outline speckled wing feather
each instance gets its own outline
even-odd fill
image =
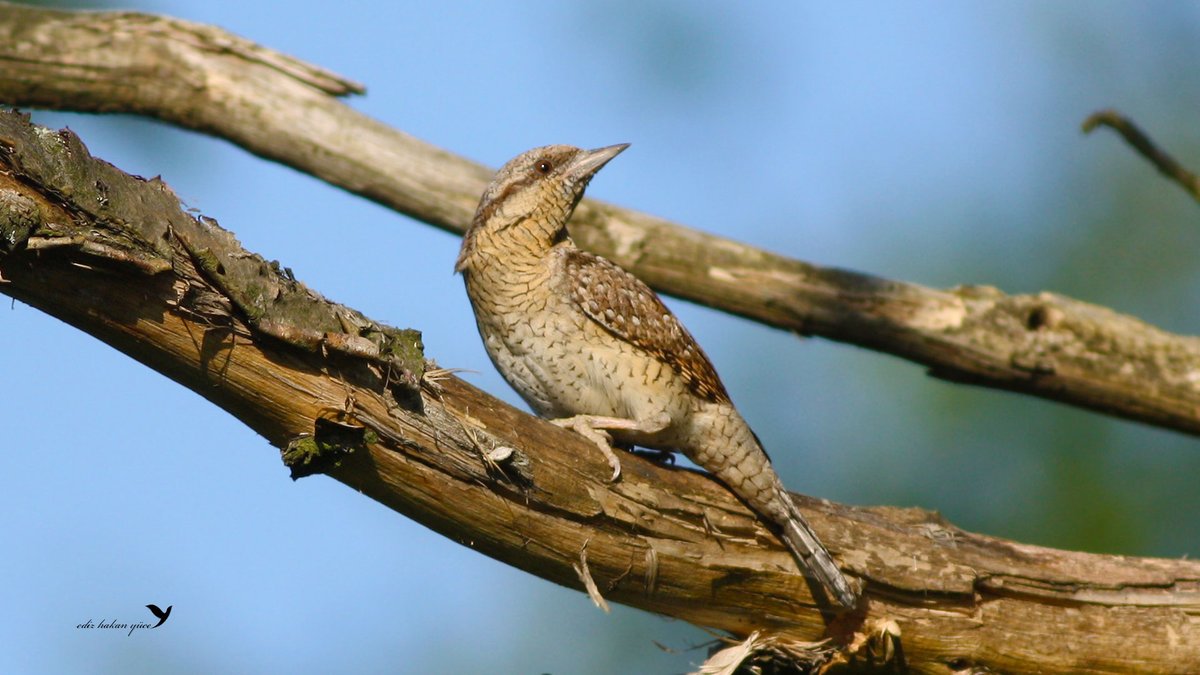
[[[694,339],[651,289],[638,279],[607,259],[577,249],[568,252],[565,258],[565,271],[570,283],[569,293],[572,300],[586,315],[615,336],[644,350],[667,365],[684,378],[691,390],[704,399],[715,402],[729,402],[729,397],[713,366]]]

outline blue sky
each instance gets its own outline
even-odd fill
[[[1107,133],[1084,138],[1078,124],[1096,108],[1122,108],[1193,166],[1200,165],[1200,135],[1195,126],[1200,7],[1184,3],[552,3],[253,3],[210,0],[126,4],[216,25],[367,84],[368,94],[348,104],[426,141],[493,166],[536,144],[633,145],[594,179],[588,194],[802,259],[937,286],[992,283],[1009,292],[1052,290],[1113,307],[1179,333],[1197,333],[1196,206]],[[292,482],[269,444],[192,393],[37,311],[16,302],[0,314],[0,368],[13,393],[0,408],[8,464],[0,479],[7,584],[0,591],[0,670],[7,672],[684,672],[703,659],[704,632],[624,607],[603,615],[584,596],[506,567],[443,538],[322,476]],[[803,339],[686,303],[668,300],[706,349],[792,489],[845,502],[934,508],[962,527],[1048,545],[1129,554],[1180,556],[1200,551],[1194,477],[1200,466],[1195,440],[1039,401],[939,383],[911,364],[843,345]],[[38,113],[35,121],[76,130],[93,153],[134,174],[160,175],[189,204],[236,233],[248,249],[285,263],[309,286],[378,320],[423,330],[428,354],[441,365],[478,370],[467,379],[514,404],[520,401],[493,371],[478,340],[460,280],[451,274],[458,240],[217,140],[140,119]],[[74,628],[87,619],[149,620],[147,602],[176,608],[162,630],[128,637]]]

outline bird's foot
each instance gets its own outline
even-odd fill
[[[614,482],[619,478],[621,469],[619,460],[612,447],[612,437],[607,431],[626,431],[644,434],[654,434],[667,428],[670,423],[670,416],[664,412],[642,420],[636,420],[614,417],[587,415],[578,415],[568,418],[549,420],[555,425],[573,430],[591,440],[600,448],[614,471],[610,482]]]
[[[559,427],[573,430],[591,441],[600,449],[613,471],[610,482],[616,482],[620,476],[621,468],[619,459],[613,450],[611,435],[602,429],[592,425],[590,416],[581,415],[568,418],[554,419],[549,421]]]

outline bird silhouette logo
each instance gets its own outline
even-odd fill
[[[167,620],[171,613],[173,605],[168,606],[165,611],[153,604],[149,604],[145,606],[160,620],[151,628],[156,628],[162,625]]]

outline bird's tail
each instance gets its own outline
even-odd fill
[[[761,445],[750,428],[731,405],[719,405],[692,420],[701,430],[700,436],[710,439],[725,439],[724,443],[709,443],[702,447],[690,448],[689,456],[727,485],[742,501],[770,524],[793,555],[802,573],[821,587],[833,602],[849,609],[856,607],[858,596],[787,493]]]
[[[848,609],[852,609],[857,605],[858,596],[807,522],[795,506],[787,492],[780,487],[778,497],[786,503],[788,517],[785,522],[779,523],[781,538],[796,559],[802,571],[821,585],[837,603]]]

